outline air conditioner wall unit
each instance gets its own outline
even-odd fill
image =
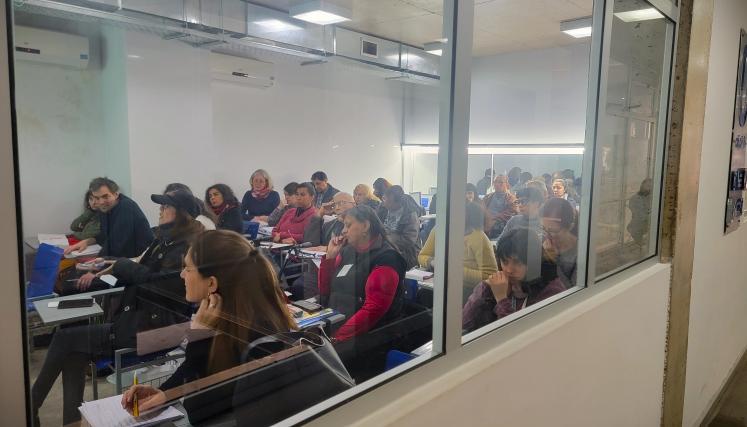
[[[84,69],[88,67],[90,51],[89,39],[81,36],[22,26],[15,26],[14,31],[15,59],[56,65],[78,69]]]
[[[274,64],[266,62],[240,57],[211,52],[210,57],[211,74],[213,80],[228,82],[246,86],[261,88],[268,88],[274,86]]]

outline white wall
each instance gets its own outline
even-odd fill
[[[149,199],[149,194],[160,192],[169,182],[180,181],[190,186],[198,197],[202,197],[206,187],[219,181],[231,185],[239,199],[249,187],[249,176],[256,168],[264,168],[271,174],[279,191],[289,181],[308,181],[312,173],[318,170],[326,171],[332,185],[349,192],[359,183],[371,184],[376,177],[383,176],[397,183],[401,174],[400,152],[402,105],[402,83],[391,82],[334,64],[301,67],[297,63],[287,61],[276,66],[276,85],[267,90],[211,81],[207,51],[143,34],[127,33],[127,52],[131,57],[127,62],[130,148],[133,195],[153,222],[157,216],[157,208]]]
[[[585,43],[560,47],[541,49],[476,58],[473,63],[470,114],[470,144],[524,144],[583,143],[585,130],[589,59],[589,45]]]
[[[470,144],[583,144],[585,135],[589,56],[589,45],[585,43],[552,48],[539,49],[475,58],[472,67],[470,118]],[[438,144],[438,86],[412,86],[407,88],[405,107],[405,144]],[[536,175],[572,168],[578,177],[581,173],[582,155],[495,155],[493,166],[497,173],[504,173],[512,167],[517,166]],[[426,166],[411,167],[412,162],[405,155],[405,181],[415,191],[425,191],[436,183],[435,155],[426,154],[418,157],[425,158]],[[468,181],[474,183],[482,177],[490,162],[475,155],[470,158]]]
[[[711,39],[699,189],[690,313],[684,417],[684,426],[699,425],[747,346],[747,337],[744,326],[747,322],[747,287],[745,281],[747,270],[744,255],[747,250],[747,225],[743,224],[738,230],[723,236],[726,173],[729,169],[729,155],[739,47],[739,33],[747,21],[747,4],[739,0],[716,0],[715,4]]]
[[[331,413],[312,422],[310,426],[348,425],[365,426],[538,426],[654,426],[660,423],[669,276],[669,265],[655,264],[630,277],[607,285],[597,294],[544,321],[507,340],[492,340],[497,346],[466,363],[441,370],[444,374],[403,395],[396,393],[418,376],[418,370],[397,379]],[[431,365],[438,365],[441,359],[419,369],[428,372]]]
[[[115,114],[127,103],[121,96],[125,82],[113,77],[122,66],[115,62],[103,61],[101,52],[110,48],[116,51],[111,32],[102,33],[99,28],[87,24],[63,22],[44,18],[35,18],[31,22],[22,15],[17,20],[18,25],[30,25],[88,37],[90,41],[90,61],[87,69],[81,70],[34,62],[15,61],[15,80],[19,151],[19,171],[21,184],[24,236],[31,236],[39,233],[68,232],[71,221],[82,212],[84,194],[91,178],[101,175],[108,175],[122,184],[125,190],[128,186],[128,158],[121,156],[113,158],[109,155],[113,143],[127,140],[120,122],[127,119]]]

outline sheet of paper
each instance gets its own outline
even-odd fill
[[[345,277],[350,270],[352,268],[353,264],[347,264],[341,268],[337,276],[338,277]]]
[[[173,407],[169,407],[162,410],[152,412],[136,418],[132,416],[122,408],[121,403],[122,395],[119,395],[90,402],[85,402],[79,407],[79,411],[92,427],[143,427],[155,425],[180,418],[184,416],[181,412]]]
[[[116,284],[118,280],[115,276],[108,274],[100,276],[101,280],[113,287],[117,285]]]
[[[49,308],[57,308],[59,304],[59,301],[52,301],[54,302],[49,302],[47,306]]]
[[[67,258],[74,258],[88,256],[95,256],[101,251],[102,247],[98,244],[89,245],[85,250],[81,251],[74,251],[64,256]]]
[[[55,246],[65,247],[70,246],[66,236],[63,234],[43,234],[41,233],[37,236],[39,243],[44,243]]]
[[[433,277],[435,273],[414,268],[407,272],[405,277],[408,279],[422,281]]]

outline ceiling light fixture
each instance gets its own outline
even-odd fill
[[[424,49],[425,51],[434,55],[441,56],[446,45],[447,39],[440,39],[435,41],[426,43],[424,45]]]
[[[565,33],[575,38],[583,38],[590,37],[592,32],[592,21],[591,17],[584,17],[571,20],[563,21],[560,22],[560,30]]]
[[[661,13],[654,8],[645,8],[647,9],[642,9],[623,12],[614,13],[614,15],[626,23],[631,22],[643,21],[648,20],[659,19],[664,17]]]
[[[583,144],[571,144],[567,145],[553,146],[554,144],[512,146],[511,144],[501,145],[480,146],[480,144],[473,144],[468,147],[468,154],[492,154],[515,155],[578,155],[583,154],[584,150]],[[409,152],[431,154],[437,154],[439,150],[439,146],[434,144],[426,144],[424,145],[403,145],[402,149]]]
[[[257,21],[253,22],[257,25],[270,32],[287,31],[300,30],[301,28],[297,26],[281,20],[275,19],[267,19],[265,20]]]
[[[310,1],[305,1],[297,5],[290,8],[289,14],[294,18],[320,25],[327,25],[347,21],[352,18],[352,11],[340,6],[324,0],[312,0]]]

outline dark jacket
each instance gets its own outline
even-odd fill
[[[332,201],[334,195],[340,191],[331,185],[329,183],[327,186],[327,190],[322,194],[320,200],[320,194],[316,192],[315,199],[315,206],[317,209],[321,207],[321,204],[326,203]]]
[[[135,347],[135,337],[137,332],[148,330],[188,321],[193,307],[185,299],[185,287],[180,275],[184,258],[189,246],[188,239],[192,236],[184,236],[173,240],[170,235],[170,227],[162,227],[158,231],[160,235],[149,247],[138,264],[126,258],[120,259],[114,264],[112,273],[118,280],[117,285],[125,287],[120,305],[114,315],[112,330],[117,347]]]
[[[237,204],[227,206],[225,210],[217,217],[216,227],[219,229],[230,230],[242,234],[244,230],[244,225],[239,207]]]
[[[251,190],[249,190],[243,196],[241,204],[241,215],[243,219],[248,221],[257,216],[269,216],[280,203],[280,196],[276,191],[272,191],[263,199],[258,199],[253,196]]]
[[[421,248],[419,241],[419,222],[417,213],[410,204],[403,203],[402,209],[402,213],[396,225],[392,228],[387,227],[387,218],[390,212],[382,205],[378,212],[379,217],[384,225],[387,232],[388,239],[404,258],[408,270],[418,265],[417,256]]]
[[[129,198],[120,193],[117,205],[107,213],[99,213],[101,228],[100,232],[96,239],[97,243],[103,247],[99,256],[122,257],[130,258],[139,256],[150,245],[154,238],[153,233],[145,216],[137,204]]]
[[[336,219],[323,224],[321,231],[321,239],[320,244],[326,246],[328,245],[334,235],[335,236],[340,235],[344,227],[344,223],[338,219]]]
[[[404,203],[412,210],[416,213],[417,217],[422,216],[426,214],[426,210],[420,205],[419,201],[415,201],[413,197],[408,194],[405,194]]]
[[[100,233],[100,219],[97,211],[86,209],[83,213],[72,222],[70,228],[74,237],[80,240],[84,240],[90,238],[96,238]]]

